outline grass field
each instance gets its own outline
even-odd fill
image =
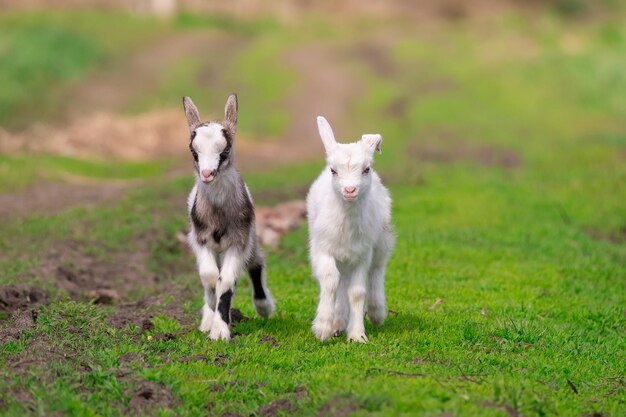
[[[375,166],[392,193],[397,244],[386,274],[389,317],[382,327],[365,326],[370,342],[365,345],[348,344],[342,337],[320,344],[309,331],[319,291],[307,263],[306,227],[287,235],[278,249],[268,250],[269,285],[277,300],[277,314],[263,321],[252,310],[248,279],[241,279],[234,305],[247,318],[235,324],[233,343],[211,342],[198,330],[201,290],[192,258],[174,238],[186,226],[185,197],[193,181],[187,176],[165,176],[166,162],[83,161],[65,157],[12,155],[0,157],[0,190],[28,190],[39,169],[99,180],[143,180],[115,201],[51,213],[13,217],[0,221],[0,299],[9,300],[8,288],[29,295],[30,303],[0,306],[0,413],[4,415],[149,415],[492,416],[621,416],[626,414],[626,344],[624,307],[626,294],[626,30],[619,15],[588,22],[563,20],[553,15],[512,14],[484,24],[447,23],[419,29],[400,24],[381,25],[377,30],[359,22],[326,32],[324,22],[312,21],[300,29],[271,22],[226,24],[184,16],[170,24],[124,18],[115,35],[128,42],[129,51],[142,46],[149,34],[212,30],[234,35],[244,45],[217,78],[242,88],[239,137],[282,137],[294,115],[280,107],[302,80],[279,64],[285,53],[312,45],[332,51],[360,88],[336,134],[345,142],[365,132],[379,131],[385,140]],[[258,205],[302,196],[323,166],[322,146],[315,161],[244,174]],[[191,58],[167,69],[158,89],[132,100],[122,111],[139,112],[162,106],[183,89],[201,88],[202,59]],[[80,49],[100,37],[72,38],[63,77],[51,74],[59,88],[115,56]],[[38,21],[62,38],[63,16],[31,16],[8,19]],[[122,296],[110,305],[94,302],[91,293],[104,285],[116,289]],[[219,108],[222,100],[201,92],[201,108]],[[20,102],[22,96],[1,93],[0,106]],[[76,30],[97,33],[99,19],[92,15],[94,24]],[[12,69],[0,65],[0,77],[12,76]],[[19,105],[9,111],[22,116]]]

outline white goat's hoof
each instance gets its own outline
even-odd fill
[[[214,313],[206,304],[203,308],[202,313],[202,318],[201,323],[199,327],[199,330],[204,333],[210,332],[213,322]]]
[[[383,324],[385,320],[387,315],[387,311],[385,307],[378,307],[370,306],[368,308],[367,315],[371,323],[378,326]]]
[[[253,299],[253,304],[256,311],[260,316],[266,318],[270,317],[273,313],[275,309],[275,304],[273,299],[271,295],[267,294],[267,298],[261,299]]]
[[[230,331],[228,325],[223,321],[216,318],[213,322],[209,335],[210,340],[221,340],[230,341]]]
[[[346,331],[347,326],[345,321],[336,319],[335,320],[333,324],[334,335],[336,336]]]
[[[367,336],[363,333],[351,333],[353,334],[349,334],[347,338],[349,342],[365,343],[369,342]]]
[[[334,330],[332,324],[330,320],[318,320],[316,319],[313,323],[312,329],[315,337],[321,341],[324,341],[334,334]]]

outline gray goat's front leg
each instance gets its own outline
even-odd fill
[[[236,282],[242,271],[244,264],[244,255],[236,247],[231,247],[225,252],[216,288],[217,306],[212,325],[209,337],[213,340],[230,340],[230,330],[229,328],[231,320],[230,315],[231,302],[234,295]]]
[[[194,250],[196,254],[200,278],[204,289],[204,303],[202,311],[202,318],[199,330],[203,332],[209,332],[213,322],[214,313],[216,306],[216,300],[215,295],[216,287],[219,275],[219,270],[213,252],[206,247],[202,246],[195,246]]]

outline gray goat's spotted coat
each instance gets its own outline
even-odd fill
[[[254,208],[251,196],[241,176],[234,165],[234,141],[237,123],[237,97],[231,94],[226,103],[224,121],[201,122],[198,111],[189,97],[184,97],[183,103],[190,132],[190,148],[196,173],[196,182],[188,198],[190,229],[188,241],[196,257],[200,276],[204,289],[204,302],[200,331],[209,332],[209,338],[229,340],[230,336],[230,307],[238,278],[245,269],[250,276],[253,287],[253,306],[262,317],[269,317],[274,310],[274,301],[266,285],[264,258],[256,237]]]

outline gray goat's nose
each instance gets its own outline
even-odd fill
[[[213,170],[204,169],[201,171],[201,175],[206,178],[207,178],[212,175],[214,175],[215,171]]]

